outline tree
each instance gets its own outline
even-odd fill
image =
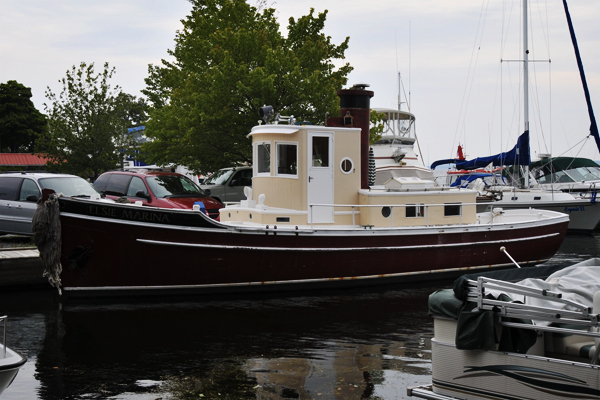
[[[370,129],[369,133],[370,135],[369,142],[371,145],[380,140],[381,140],[383,131],[384,129],[384,125],[383,121],[386,116],[385,113],[381,113],[371,109],[370,112]]]
[[[336,116],[339,112],[339,100],[335,92],[346,83],[346,78],[352,67],[346,63],[336,70],[333,59],[343,60],[349,37],[339,45],[331,44],[331,38],[323,34],[327,11],[314,16],[314,9],[297,20],[290,17],[287,38],[281,34],[272,8],[261,7],[259,11],[242,0],[191,0],[192,12],[183,22],[183,29],[176,34],[175,47],[169,54],[176,58],[174,62],[162,61],[162,66],[150,66],[145,93],[152,105],[146,133],[153,140],[144,145],[147,160],[161,164],[174,163],[204,173],[252,160],[251,142],[246,136],[259,119],[259,108],[270,104],[276,112],[316,123],[323,123],[327,114]]]
[[[31,99],[32,96],[31,89],[13,80],[4,83],[0,84],[0,152],[8,151],[12,153],[23,152],[33,152],[36,139],[39,134],[43,133],[46,127],[46,118],[40,111],[36,109]]]
[[[102,172],[120,167],[123,159],[123,154],[129,152],[132,144],[127,134],[127,128],[145,122],[145,102],[122,92],[118,85],[111,89],[109,82],[115,72],[115,68],[111,68],[105,62],[103,72],[95,74],[94,63],[88,64],[82,62],[79,67],[73,66],[60,81],[63,87],[58,97],[49,87],[45,95],[51,104],[44,104],[49,120],[48,131],[38,142],[37,150],[49,156],[48,167],[62,172],[75,174],[96,179]]]

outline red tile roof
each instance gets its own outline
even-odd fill
[[[42,155],[34,155],[26,153],[0,153],[0,166],[44,166],[46,163],[46,157]]]

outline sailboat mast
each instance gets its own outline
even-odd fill
[[[524,131],[529,132],[529,76],[528,69],[529,71],[528,57],[529,53],[528,46],[528,9],[527,0],[523,0],[523,50],[524,54],[523,61],[523,82],[524,96],[523,100],[524,104]],[[529,188],[529,167],[528,165],[524,167],[524,186]]]

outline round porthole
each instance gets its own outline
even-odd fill
[[[340,167],[341,171],[346,174],[353,172],[354,168],[353,161],[349,158],[346,157],[341,160]]]
[[[387,207],[383,207],[381,212],[383,217],[386,218],[388,218],[391,214],[391,208],[386,206]]]

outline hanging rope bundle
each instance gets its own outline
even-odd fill
[[[368,182],[369,186],[373,186],[375,184],[376,180],[376,166],[373,148],[371,146],[369,149],[369,167]]]
[[[59,216],[59,210],[58,195],[52,194],[41,198],[38,202],[37,208],[32,219],[32,228],[34,235],[34,242],[39,251],[42,264],[44,268],[43,276],[47,278],[50,284],[58,289],[59,295],[62,295],[60,275],[62,271],[62,267],[60,262],[61,250],[61,226]],[[46,201],[42,200],[47,197]]]

